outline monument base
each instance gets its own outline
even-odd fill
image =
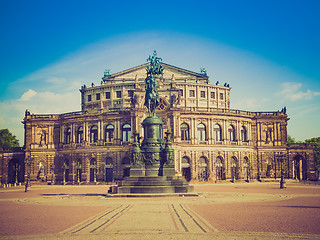
[[[117,194],[125,194],[129,193],[136,194],[145,194],[168,193],[188,193],[193,192],[193,186],[189,186],[184,177],[178,176],[154,176],[136,177],[127,177],[122,181],[120,186],[117,187]]]

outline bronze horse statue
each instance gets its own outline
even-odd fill
[[[148,75],[145,82],[146,83],[146,87],[145,104],[143,104],[147,107],[149,115],[154,115],[156,109],[160,103],[159,97],[157,89],[157,83],[153,75]]]

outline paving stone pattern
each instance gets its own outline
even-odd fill
[[[237,183],[235,184],[200,184],[194,185],[195,191],[199,192],[199,197],[159,197],[137,198],[117,198],[105,197],[109,186],[53,186],[35,185],[26,193],[19,187],[0,190],[0,239],[153,239],[267,239],[320,239],[320,186],[289,184],[287,189],[279,189],[277,183]]]

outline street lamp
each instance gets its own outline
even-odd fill
[[[15,184],[17,185],[19,181],[19,175],[18,177],[20,170],[20,166],[18,162],[16,162],[14,167],[15,173]]]
[[[27,171],[27,181],[25,187],[25,192],[27,192],[27,188],[30,187],[31,187],[30,174],[31,176],[31,166],[33,161],[33,157],[32,159],[30,151],[27,152],[29,152],[28,156],[29,155],[26,159],[26,163],[28,168]]]
[[[276,156],[278,161],[282,162],[281,163],[281,174],[280,185],[280,189],[286,188],[286,183],[284,177],[283,163],[285,159],[286,155],[282,153],[278,153]]]
[[[51,165],[51,172],[52,174],[51,179],[51,183],[52,185],[55,184],[55,172],[54,174],[55,166],[53,162]]]

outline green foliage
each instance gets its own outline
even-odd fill
[[[0,129],[0,148],[7,149],[5,150],[11,149],[15,147],[19,147],[19,142],[17,138],[16,140],[16,136],[11,133],[8,129]]]
[[[314,149],[314,154],[316,166],[317,169],[320,170],[320,137],[316,137],[318,138],[313,138],[305,140],[305,142],[313,145]]]
[[[295,138],[294,138],[289,135],[287,135],[287,140],[289,144],[292,144],[296,143],[296,142]]]
[[[296,141],[296,139],[292,137],[289,135],[288,134],[287,139],[288,143],[291,144],[300,143],[304,143],[301,141]]]

